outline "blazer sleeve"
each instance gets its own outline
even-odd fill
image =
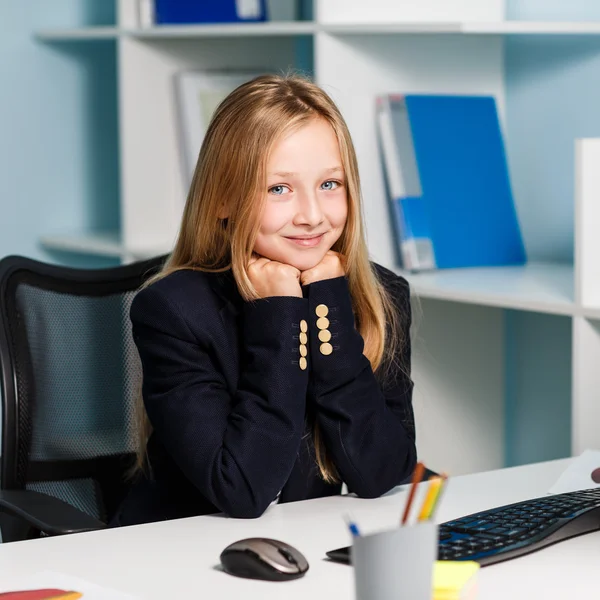
[[[364,341],[355,326],[351,299],[346,276],[313,283],[308,286],[311,365],[311,376],[314,382],[317,421],[322,431],[325,443],[341,477],[351,491],[364,498],[377,497],[404,481],[413,471],[416,463],[415,431],[412,404],[413,383],[410,378],[410,309],[408,283],[390,272],[385,283],[397,310],[401,337],[404,342],[399,360],[392,362],[386,372],[376,378],[370,363],[363,353]],[[325,321],[319,321],[319,315],[326,312]],[[330,342],[322,342],[331,336]]]
[[[184,474],[215,507],[232,517],[255,518],[263,513],[287,481],[295,461],[304,426],[308,370],[299,368],[298,339],[300,321],[307,317],[307,300],[302,298],[275,297],[244,304],[243,310],[243,347],[240,358],[242,367],[236,393],[231,395],[217,362],[215,345],[225,341],[211,339],[209,328],[198,323],[188,324],[182,312],[160,289],[150,286],[136,295],[130,311],[134,338],[142,363],[144,404],[155,433]],[[214,319],[220,318],[215,309]]]

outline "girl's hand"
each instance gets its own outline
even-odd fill
[[[300,284],[300,271],[292,266],[275,261],[253,254],[247,268],[247,273],[250,280],[257,292],[260,298],[264,298],[276,296],[287,296],[302,297],[302,292]]]
[[[321,262],[312,268],[302,272],[300,279],[302,285],[307,285],[314,282],[343,276],[345,272],[342,256],[336,252],[330,250],[326,253]]]

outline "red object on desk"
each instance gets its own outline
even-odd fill
[[[0,593],[0,600],[75,600],[82,597],[82,594],[78,592],[58,589],[40,589],[36,590],[29,590],[8,592]]]

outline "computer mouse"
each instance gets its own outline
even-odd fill
[[[282,581],[300,578],[305,574],[309,567],[307,560],[299,551],[284,542],[267,538],[248,538],[233,543],[225,548],[220,555],[221,564],[227,573],[240,577],[273,581]]]

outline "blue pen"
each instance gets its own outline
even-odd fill
[[[353,537],[360,537],[360,532],[357,526],[349,517],[345,516],[345,519],[349,529]]]

